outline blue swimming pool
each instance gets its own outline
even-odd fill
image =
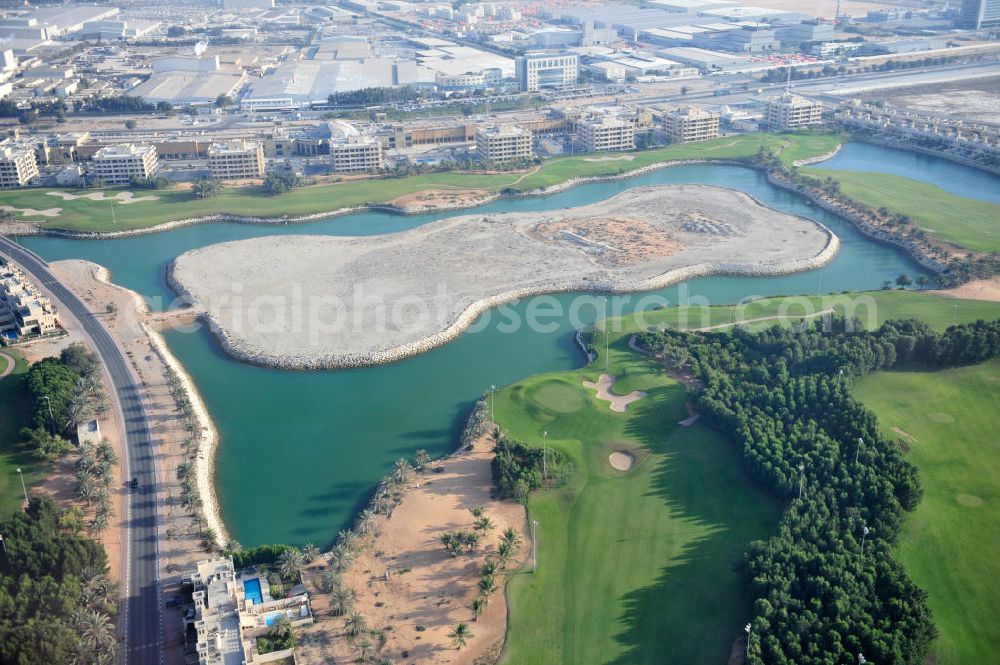
[[[275,612],[265,616],[265,622],[266,626],[270,627],[275,623],[282,617],[287,614],[283,611]]]
[[[262,598],[261,587],[259,578],[250,579],[244,580],[243,584],[246,598],[252,601],[253,605],[262,604]]]

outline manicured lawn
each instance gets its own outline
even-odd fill
[[[840,182],[842,192],[853,199],[877,209],[884,207],[909,216],[918,227],[956,245],[976,251],[985,252],[1000,251],[1000,206],[988,202],[956,196],[934,185],[890,174],[828,170],[807,170],[809,174],[820,178],[831,177]]]
[[[917,584],[926,589],[940,635],[934,647],[935,662],[940,665],[996,662],[1000,639],[1000,596],[997,592],[997,581],[1000,577],[1000,559],[996,551],[1000,538],[1000,429],[1000,361],[995,360],[981,365],[933,372],[884,372],[858,380],[854,394],[877,414],[886,434],[904,441],[910,450],[907,458],[919,468],[925,494],[917,509],[905,522],[899,545],[899,557]]]
[[[830,308],[840,314],[849,313],[874,327],[889,319],[917,318],[923,321],[936,330],[942,330],[953,324],[1000,318],[1000,303],[952,298],[914,290],[888,290],[823,296],[784,296],[756,300],[744,305],[729,305],[706,307],[673,307],[643,312],[632,317],[626,317],[617,321],[624,330],[635,332],[650,326],[692,329],[756,319],[767,319],[749,326],[753,330],[800,320],[804,315],[815,314]]]
[[[19,433],[22,427],[28,426],[28,402],[25,385],[27,373],[27,365],[17,352],[3,348],[3,352],[14,357],[16,361],[15,368],[12,374],[0,380],[0,519],[4,519],[12,512],[20,507],[23,501],[23,491],[16,472],[17,467],[22,469],[25,483],[29,488],[41,480],[47,467],[35,460],[26,446],[22,445]],[[0,358],[0,372],[4,371],[5,361]]]
[[[672,663],[687,665],[724,662],[748,612],[743,581],[733,569],[750,541],[768,536],[778,521],[780,506],[748,482],[731,444],[718,434],[698,424],[684,429],[676,423],[686,417],[684,387],[666,377],[658,365],[627,349],[627,336],[612,336],[610,371],[620,377],[614,392],[645,390],[649,395],[617,414],[579,383],[584,379],[595,380],[604,367],[604,359],[581,370],[534,376],[497,393],[496,418],[514,437],[541,446],[542,431],[548,431],[548,444],[569,454],[574,466],[570,481],[556,489],[533,492],[529,501],[530,517],[538,521],[538,571],[516,574],[508,586],[511,608],[504,662],[513,665],[545,664]],[[607,462],[614,450],[632,451],[638,462],[629,472],[615,471]]]
[[[786,135],[756,133],[722,138],[706,142],[631,153],[632,160],[594,161],[595,154],[546,160],[535,173],[477,174],[453,172],[394,178],[369,179],[300,188],[279,196],[268,196],[258,187],[230,187],[213,199],[199,200],[187,190],[136,191],[136,196],[158,196],[158,200],[114,205],[114,224],[110,202],[81,199],[66,201],[46,193],[57,189],[28,189],[0,193],[0,205],[42,210],[56,207],[64,209],[57,218],[24,217],[47,227],[89,232],[146,228],[170,221],[221,213],[262,217],[299,216],[362,204],[387,202],[404,195],[433,189],[482,189],[496,192],[506,188],[523,191],[560,183],[573,177],[614,175],[656,163],[688,159],[743,159],[751,157],[763,146],[773,149],[786,161],[829,152],[842,140],[840,136],[820,134]]]

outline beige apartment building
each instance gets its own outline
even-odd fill
[[[210,146],[208,152],[208,160],[210,172],[212,177],[219,180],[240,180],[259,179],[264,177],[265,167],[264,151],[262,143],[258,141],[242,140],[236,140],[225,143],[215,143]]]
[[[357,137],[342,142],[330,143],[331,169],[334,173],[371,172],[380,171],[384,167],[382,142],[372,137]]]
[[[25,186],[40,175],[35,151],[32,147],[12,145],[0,146],[0,188],[16,188]]]
[[[635,149],[635,121],[630,118],[623,118],[606,115],[603,115],[577,121],[578,138],[588,152],[609,151],[623,151]]]
[[[514,125],[504,125],[487,128],[479,128],[476,133],[476,145],[478,157],[482,160],[492,162],[507,162],[532,159],[533,155],[532,146],[532,134],[530,130]]]
[[[664,131],[672,143],[684,143],[708,140],[719,137],[720,116],[716,113],[694,107],[680,107],[664,113]]]
[[[27,278],[21,270],[12,264],[0,258],[0,334],[13,333],[18,336],[49,333],[56,330],[58,322],[56,311],[49,301]]]
[[[823,124],[822,116],[823,106],[821,102],[809,100],[797,95],[787,93],[778,97],[772,98],[766,101],[764,119],[770,130],[775,131],[793,130],[798,128]]]
[[[154,177],[158,170],[158,160],[156,148],[152,145],[144,145],[125,144],[103,147],[93,155],[91,172],[93,176],[102,180],[109,185],[123,185],[128,184],[134,179],[145,179]]]

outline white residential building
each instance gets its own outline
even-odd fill
[[[635,148],[635,122],[631,119],[618,117],[610,115],[602,115],[579,120],[577,124],[578,138],[588,152],[605,151],[620,151],[631,150]]]
[[[265,164],[263,145],[260,141],[244,140],[235,140],[225,143],[216,143],[210,146],[208,150],[209,169],[213,178],[221,180],[243,180],[264,178]]]
[[[145,145],[123,144],[103,147],[93,155],[91,174],[110,185],[121,185],[128,184],[134,179],[146,179],[154,177],[158,170],[158,159],[155,145]]]
[[[477,155],[482,160],[492,162],[505,162],[527,160],[533,158],[532,145],[532,135],[531,131],[515,125],[503,125],[494,127],[477,129],[476,134]]]
[[[35,150],[29,146],[5,145],[0,147],[0,188],[16,188],[25,186],[40,175]]]
[[[671,142],[682,143],[700,141],[717,138],[719,134],[720,117],[718,113],[694,107],[680,107],[664,113],[664,129]]]
[[[794,94],[787,93],[778,97],[768,99],[765,103],[764,119],[770,130],[784,131],[822,124],[823,103],[817,101],[813,101]]]
[[[58,323],[58,318],[55,310],[48,299],[32,284],[18,267],[0,258],[0,333],[19,336],[50,333],[56,330]]]

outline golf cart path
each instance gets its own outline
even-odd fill
[[[15,367],[15,359],[9,355],[5,353],[0,352],[0,357],[7,361],[6,365],[2,372],[0,372],[0,379],[5,377],[12,373]]]

